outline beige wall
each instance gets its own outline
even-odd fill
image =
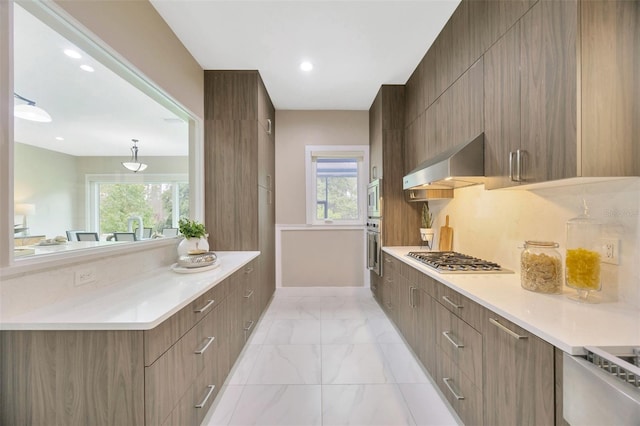
[[[306,201],[305,176],[305,145],[368,145],[368,111],[306,111],[276,110],[276,224],[304,224],[306,220],[305,205]]]
[[[286,254],[286,260],[282,264],[282,287],[296,287],[319,286],[325,287],[344,286],[363,286],[364,280],[364,230],[317,230],[313,231],[301,230],[282,230],[281,239],[282,252]]]
[[[204,118],[204,74],[202,69],[150,3],[146,0],[81,0],[55,0],[56,4],[86,27],[175,99],[200,118]]]
[[[294,225],[304,225],[306,221],[305,145],[369,145],[368,111],[283,111],[277,110],[276,115],[276,220],[280,240],[277,269],[280,277],[278,285],[285,287],[306,286],[365,286],[364,230],[323,230],[287,229],[281,230],[281,226]]]

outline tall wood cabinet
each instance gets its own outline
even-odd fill
[[[275,290],[275,110],[258,71],[205,71],[205,222],[209,231],[209,243],[214,250],[259,250],[261,254],[256,269],[258,283],[253,291],[258,312],[262,312]]]
[[[381,238],[381,244],[385,246],[404,245],[418,245],[420,241],[419,232],[419,206],[405,201],[402,185],[404,157],[403,147],[404,133],[404,86],[392,85],[382,85],[369,111],[370,141],[370,179],[382,178],[382,196],[381,215],[382,219]]]

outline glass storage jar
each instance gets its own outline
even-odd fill
[[[527,290],[541,293],[554,294],[558,294],[562,292],[562,261],[560,253],[556,250],[559,246],[557,242],[535,241],[525,241],[524,249],[521,255],[521,286]]]
[[[576,290],[576,294],[568,297],[583,302],[593,302],[593,300],[588,300],[589,294],[601,290],[600,264],[601,258],[600,239],[601,223],[589,216],[586,203],[583,214],[571,219],[567,223],[567,246],[565,267],[566,285]]]

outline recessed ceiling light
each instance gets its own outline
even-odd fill
[[[312,63],[308,61],[305,61],[300,64],[300,69],[304,71],[310,71],[313,69],[313,65]]]
[[[93,67],[90,66],[85,64],[80,66],[81,69],[87,72],[93,72],[95,71]]]
[[[55,137],[55,139],[59,141],[63,141],[64,139],[63,137],[59,136]]]
[[[77,51],[70,49],[65,49],[64,52],[66,56],[76,59],[80,59],[82,56]]]

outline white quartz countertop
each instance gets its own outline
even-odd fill
[[[520,286],[520,274],[441,274],[413,259],[407,256],[408,251],[420,251],[415,247],[384,247],[383,251],[430,276],[483,306],[493,311],[569,354],[582,354],[584,346],[640,346],[640,311],[634,306],[622,303],[583,304],[570,299],[566,296],[572,293],[571,289],[566,289],[563,295],[548,295],[527,291]]]
[[[169,267],[96,289],[51,305],[12,317],[6,318],[0,315],[0,329],[5,330],[143,330],[152,329],[258,256],[259,251],[245,251],[241,252],[216,252],[220,266],[204,272],[181,274],[174,272]]]

